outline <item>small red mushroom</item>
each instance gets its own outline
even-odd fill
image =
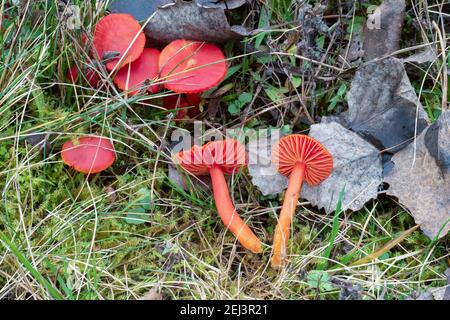
[[[224,78],[227,72],[227,66],[224,55],[221,49],[213,45],[198,41],[182,40],[174,40],[162,50],[159,60],[160,75],[166,88],[177,93],[198,93],[212,88],[219,84]]]
[[[273,245],[273,256],[271,262],[273,267],[277,268],[283,265],[287,257],[287,244],[290,232],[291,224],[299,196],[303,180],[312,186],[317,185],[324,180],[331,174],[333,167],[333,159],[331,154],[318,142],[309,136],[298,134],[293,134],[281,138],[275,146],[273,150],[273,162],[277,167],[279,172],[284,175],[289,177],[288,187],[279,217],[274,236]]]
[[[237,141],[233,139],[226,139],[222,141],[214,141],[208,143],[202,147],[198,146],[193,146],[190,150],[180,152],[175,155],[175,160],[184,170],[193,175],[210,175],[212,183],[213,193],[217,210],[223,222],[245,248],[257,254],[262,251],[261,242],[242,219],[238,215],[231,199],[224,174],[233,174],[246,166],[246,157],[245,148]]]
[[[110,14],[100,19],[95,27],[93,45],[98,57],[106,62],[106,68],[110,71],[117,69],[136,60],[143,52],[146,40],[145,36],[139,24],[131,15],[125,14]],[[121,65],[118,64],[121,59]]]
[[[193,94],[188,94],[168,95],[163,98],[163,106],[167,109],[179,109],[175,118],[176,120],[180,120],[186,117],[193,118],[200,114],[199,106],[201,102],[201,95],[197,93],[191,93]]]
[[[113,80],[116,85],[122,90],[127,91],[131,90],[128,95],[132,96],[138,94],[147,81],[151,81],[157,78],[159,70],[158,69],[158,61],[160,53],[157,49],[145,48],[139,58],[127,65],[123,67],[118,71]],[[148,92],[155,93],[159,91],[159,85],[154,85],[148,86],[147,90]]]
[[[97,88],[101,78],[97,72],[91,68],[89,67],[83,67],[82,72],[83,76],[93,88]],[[77,65],[76,64],[69,69],[68,68],[67,74],[67,78],[73,82],[74,84],[77,80],[79,75],[79,70]]]
[[[73,168],[77,171],[88,174],[92,174],[100,172],[111,166],[115,160],[115,150],[109,139],[96,136],[84,136],[72,141],[71,139],[63,144],[61,155],[63,162]]]

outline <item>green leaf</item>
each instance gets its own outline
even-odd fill
[[[342,97],[346,92],[347,90],[347,86],[345,83],[343,84],[339,87],[338,92],[337,94]]]
[[[151,192],[148,188],[144,187],[140,189],[139,189],[137,193],[137,204],[146,210],[150,210],[152,207],[152,196]]]
[[[252,101],[253,97],[254,96],[250,93],[246,92],[240,94],[238,99],[240,102],[244,104],[249,103]]]
[[[336,106],[339,101],[340,100],[338,96],[333,97],[330,101],[330,104],[328,105],[327,110],[329,112],[333,110]]]
[[[278,103],[285,98],[285,97],[281,91],[281,90],[276,88],[272,86],[268,86],[264,88],[264,90],[267,95],[274,103]]]
[[[345,190],[345,185],[344,185],[340,192],[338,200],[336,204],[335,210],[335,214],[333,218],[332,227],[331,233],[328,241],[328,245],[324,252],[323,257],[324,258],[322,262],[319,266],[319,270],[324,270],[328,265],[328,259],[330,258],[332,250],[334,243],[335,240],[339,230],[339,218],[340,214],[345,211],[343,210],[342,209],[342,201],[344,196]]]
[[[308,273],[307,277],[307,281],[310,286],[319,289],[319,291],[324,292],[328,291],[333,290],[333,286],[331,282],[330,281],[330,277],[328,273],[324,271],[318,270],[313,270]]]
[[[301,84],[302,83],[302,79],[299,77],[291,77],[291,82],[294,88],[298,88]]]
[[[269,26],[270,22],[270,18],[271,14],[266,7],[262,7],[260,11],[260,18],[258,24],[258,29],[263,29]],[[259,48],[267,33],[268,32],[262,32],[256,37],[255,44],[255,48]]]
[[[231,102],[228,107],[228,110],[231,115],[235,115],[239,114],[241,107],[241,103],[240,105],[239,101],[233,101],[235,102]]]
[[[349,24],[347,28],[347,33],[360,33],[366,19],[364,17],[360,16],[355,16],[354,18]]]
[[[287,135],[292,133],[292,127],[289,125],[283,125],[280,130],[282,134]]]
[[[127,212],[125,218],[124,217],[125,223],[138,225],[143,224],[149,221],[149,214],[147,214],[145,209],[142,207],[138,207],[134,209],[130,209],[132,210],[131,212]]]

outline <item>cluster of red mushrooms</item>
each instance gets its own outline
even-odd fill
[[[176,40],[167,45],[161,52],[152,48],[144,48],[146,40],[139,23],[131,16],[124,14],[111,14],[101,19],[95,27],[92,55],[104,63],[107,70],[111,72],[112,78],[117,87],[131,95],[144,92],[156,93],[162,86],[178,94],[166,99],[165,104],[180,108],[198,104],[201,99],[199,93],[217,86],[224,78],[227,72],[227,67],[223,53],[218,47],[198,41]],[[174,162],[192,176],[210,175],[215,203],[219,216],[225,225],[234,235],[243,247],[254,253],[262,253],[262,243],[246,223],[239,217],[230,196],[225,175],[236,174],[247,166],[247,154],[244,146],[234,139],[227,138],[219,141],[212,141],[202,146],[194,145],[191,149],[182,151],[174,155]],[[306,135],[294,134],[281,138],[273,149],[273,162],[281,174],[290,177],[274,236],[273,247],[272,266],[276,268],[283,266],[287,260],[287,246],[292,221],[303,181],[311,185],[317,185],[331,174],[333,167],[333,159],[330,153],[318,142]],[[92,135],[70,140],[63,144],[62,158],[65,163],[80,172],[91,175],[107,169],[114,163],[116,155],[113,145],[108,138]],[[85,78],[95,87],[101,79],[94,71],[83,70]],[[70,74],[73,81],[79,75],[71,68]],[[182,117],[189,114],[185,111],[176,115]]]

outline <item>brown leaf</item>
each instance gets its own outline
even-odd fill
[[[416,142],[409,145],[404,149],[392,157],[393,167],[384,180],[389,186],[387,194],[397,197],[402,204],[406,207],[424,232],[429,238],[444,237],[450,230],[450,174],[446,163],[450,150],[450,111],[445,111],[438,120],[436,125],[431,126],[417,137]],[[434,142],[431,137],[437,140],[434,146],[429,147]],[[436,135],[434,128],[439,128]]]

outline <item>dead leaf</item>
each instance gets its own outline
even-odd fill
[[[196,0],[198,4],[206,8],[221,8],[230,10],[233,9],[240,7],[246,3],[251,1],[243,0]]]
[[[416,117],[417,119],[417,134],[421,133],[428,125],[428,118],[413,89],[407,75],[402,62],[395,58],[390,58],[379,61],[369,63],[360,68],[354,78],[348,96],[348,104],[349,108],[347,112],[333,119],[361,136],[381,150],[389,149],[393,154],[405,147],[414,138],[416,131]]]
[[[185,173],[180,173],[174,165],[169,164],[168,171],[168,176],[170,180],[185,191],[189,191],[190,187],[187,174]],[[212,189],[212,185],[211,180],[209,176],[201,176],[195,177],[191,176],[190,179],[192,185],[202,190],[207,191]]]
[[[384,180],[389,186],[387,194],[397,197],[402,204],[408,209],[425,234],[430,238],[441,237],[445,236],[450,230],[450,174],[448,168],[448,157],[450,150],[450,111],[445,111],[435,125],[431,125],[428,129],[418,136],[416,142],[409,145],[404,149],[392,157],[393,167]]]
[[[403,62],[416,63],[420,64],[428,62],[432,62],[436,60],[437,58],[437,54],[436,49],[435,47],[430,45],[426,49],[412,55],[403,59]]]
[[[152,288],[152,289],[141,297],[140,296],[139,300],[163,300],[163,296],[160,294],[156,288]]]
[[[405,13],[405,0],[385,0],[380,6],[376,8],[374,12],[370,14],[367,23],[365,23],[362,34],[364,55],[365,61],[369,61],[373,59],[387,55],[399,49],[400,45],[401,33],[403,25]]]
[[[309,135],[323,144],[326,149],[333,155],[334,167],[331,175],[318,186],[314,187],[304,184],[302,188],[301,197],[305,198],[313,205],[325,209],[327,213],[335,211],[340,191],[345,187],[342,203],[342,208],[356,211],[362,208],[369,200],[377,198],[378,192],[378,187],[381,183],[382,179],[382,169],[381,156],[378,150],[366,141],[353,132],[349,131],[339,124],[335,122],[312,125],[310,131]]]
[[[445,291],[443,298],[443,300],[450,300],[450,268],[448,268],[445,272],[445,276],[446,274],[448,284]]]
[[[248,144],[248,168],[249,172],[252,177],[252,184],[258,187],[262,194],[266,196],[280,193],[287,188],[288,180],[286,177],[278,173],[277,169],[273,166],[272,159],[272,147],[281,137],[278,130],[277,132],[270,135],[263,135],[256,139],[251,139]]]
[[[108,9],[112,12],[117,13],[127,13],[133,15],[138,21],[145,21],[153,15],[144,30],[148,38],[157,42],[167,43],[177,39],[185,39],[198,40],[212,42],[224,42],[233,39],[239,39],[248,34],[247,30],[242,26],[230,26],[227,19],[224,9],[225,5],[214,1],[194,1],[172,0],[158,0],[154,1],[142,0],[116,0],[110,4]],[[245,3],[242,1],[234,1],[230,2],[234,8]],[[204,7],[201,3],[207,3]]]

